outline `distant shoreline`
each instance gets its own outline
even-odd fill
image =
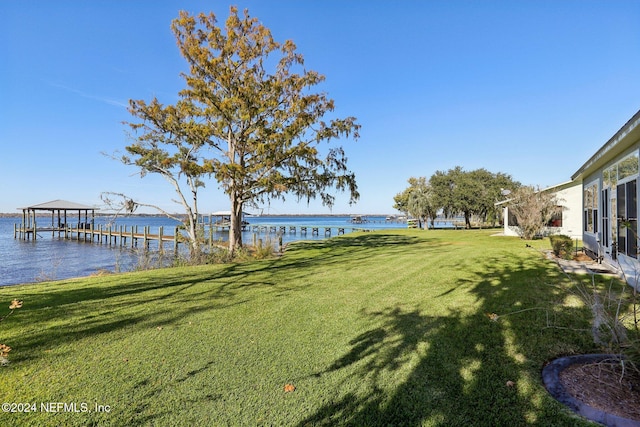
[[[377,217],[400,216],[403,214],[312,214],[314,213],[306,214],[297,214],[273,214],[251,215],[247,215],[247,217],[343,217],[348,216]],[[118,217],[159,217],[166,218],[167,216],[163,214],[131,214],[125,215],[119,214]],[[0,213],[0,218],[22,218],[22,213]],[[38,212],[35,217],[51,217],[51,212]],[[108,213],[96,213],[96,217],[112,216],[116,214],[112,213]],[[73,211],[69,211],[68,216],[73,217],[78,215]],[[172,215],[180,217],[185,215],[183,214],[176,213]],[[204,216],[209,216],[209,214],[200,214]]]

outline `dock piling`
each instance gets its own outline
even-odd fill
[[[179,225],[175,227],[173,236],[167,235],[163,226],[159,226],[158,231],[151,234],[151,226],[144,226],[140,233],[137,225],[133,225],[129,228],[125,225],[114,225],[94,224],[93,220],[89,221],[80,219],[76,222],[66,216],[50,225],[39,227],[36,220],[32,214],[27,217],[26,213],[22,223],[14,225],[14,239],[20,238],[24,240],[37,239],[38,233],[47,232],[52,232],[54,237],[56,232],[67,240],[89,241],[93,243],[115,245],[126,247],[130,238],[130,248],[138,247],[139,240],[143,243],[145,249],[149,249],[151,242],[158,241],[158,250],[164,252],[164,242],[173,242],[174,253],[177,253],[182,242]],[[268,224],[245,225],[245,229],[254,232],[252,237],[254,246],[263,244],[263,239],[259,238],[262,233],[275,234],[279,246],[282,247],[283,236],[287,233],[296,235],[299,230],[301,236],[306,236],[310,229],[313,236],[319,236],[319,230],[323,228],[325,237],[330,237],[335,233],[341,235],[349,231],[368,231],[361,228],[349,226],[323,226]],[[212,232],[215,228],[211,224],[208,239],[210,247],[213,243],[214,237]]]

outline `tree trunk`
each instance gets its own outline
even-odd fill
[[[231,197],[231,214],[230,221],[229,244],[229,251],[234,255],[235,250],[242,247],[242,235],[241,231],[242,227],[242,219],[243,203],[240,198],[233,194]]]
[[[198,227],[197,220],[197,213],[189,212],[188,223],[189,230],[188,233],[190,237],[190,255],[193,260],[199,257],[201,251],[198,232],[197,227]]]
[[[189,184],[191,189],[192,203],[193,209],[187,209],[189,216],[189,222],[191,241],[191,255],[192,259],[196,259],[200,262],[200,257],[202,250],[201,246],[198,222],[198,213],[197,192],[197,188],[194,183],[194,182],[190,177]]]
[[[470,218],[470,212],[466,212],[464,213],[465,219],[465,226],[467,229],[471,229]]]

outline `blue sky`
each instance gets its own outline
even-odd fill
[[[320,89],[335,100],[337,116],[356,116],[362,127],[360,140],[341,140],[357,178],[361,197],[359,204],[348,206],[348,196],[339,194],[332,213],[393,213],[393,196],[404,189],[409,176],[430,176],[437,170],[446,170],[458,165],[467,170],[480,168],[507,173],[524,184],[547,186],[565,181],[640,108],[640,2],[636,1],[240,1],[233,3],[218,1],[17,1],[0,1],[0,212],[16,212],[17,208],[58,199],[99,206],[101,191],[119,192],[171,211],[179,211],[172,188],[159,177],[138,177],[136,171],[102,154],[122,151],[129,142],[123,122],[133,119],[125,109],[129,99],[149,100],[156,95],[164,103],[174,103],[184,82],[179,73],[187,70],[169,26],[180,10],[214,12],[224,23],[230,3],[246,9],[270,29],[277,41],[292,39],[305,58],[305,66],[327,76]],[[330,213],[318,202],[298,203],[290,197],[285,204],[273,201],[264,213]],[[213,180],[200,193],[201,212],[228,209],[228,200]]]

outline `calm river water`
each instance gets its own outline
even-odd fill
[[[138,265],[139,251],[118,246],[66,240],[53,236],[48,232],[41,232],[39,239],[25,241],[13,236],[14,224],[20,223],[21,217],[16,218],[0,218],[0,286],[49,280],[57,280],[91,275],[101,270],[114,271],[130,271]],[[384,217],[367,217],[369,222],[362,224],[351,224],[349,216],[263,216],[246,218],[252,224],[258,224],[279,226],[284,225],[331,227],[360,227],[370,229],[405,228],[406,224],[385,221]],[[141,231],[144,226],[151,226],[150,234],[156,233],[160,226],[164,226],[164,234],[172,234],[177,222],[166,218],[138,216],[134,217],[120,217],[115,221],[115,225],[138,226]],[[292,234],[287,231],[283,236],[283,243],[298,240],[316,240],[325,238],[323,228],[317,236],[312,236],[310,229],[307,235]],[[100,224],[106,224],[113,219],[106,217],[97,217],[95,221],[96,227]],[[243,236],[243,242],[252,243],[253,232],[246,232]],[[39,224],[44,225],[50,222],[50,218],[38,218]],[[228,233],[218,233],[215,238],[224,240]],[[266,238],[266,233],[257,233],[259,238]],[[272,233],[272,239],[276,239]]]

